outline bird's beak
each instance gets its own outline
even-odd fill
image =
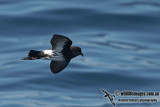
[[[82,52],[80,55],[83,56],[84,56]]]

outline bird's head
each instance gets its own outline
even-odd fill
[[[71,57],[73,58],[79,55],[80,55],[84,56],[82,52],[80,47],[75,46],[71,46],[71,51],[73,56]]]

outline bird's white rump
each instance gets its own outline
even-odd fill
[[[53,50],[43,50],[43,53],[51,56],[53,55]]]
[[[59,52],[55,50],[43,50],[43,53],[47,55],[48,55],[48,57],[44,57],[44,59],[57,61],[61,61],[65,60],[61,52]]]

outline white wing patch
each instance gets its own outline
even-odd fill
[[[45,59],[57,61],[64,61],[65,60],[62,53],[57,51],[58,50],[43,50],[44,54],[48,55],[49,56],[43,58]]]

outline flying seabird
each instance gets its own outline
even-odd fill
[[[71,59],[79,55],[82,55],[83,57],[83,54],[80,47],[76,46],[70,46],[72,45],[72,41],[67,37],[62,35],[56,34],[54,34],[50,42],[52,46],[52,49],[45,50],[39,51],[34,50],[30,50],[28,54],[28,57],[23,57],[22,60],[29,60],[40,59],[44,59],[51,60],[50,67],[50,68],[53,73],[57,73],[63,70],[69,63]]]

